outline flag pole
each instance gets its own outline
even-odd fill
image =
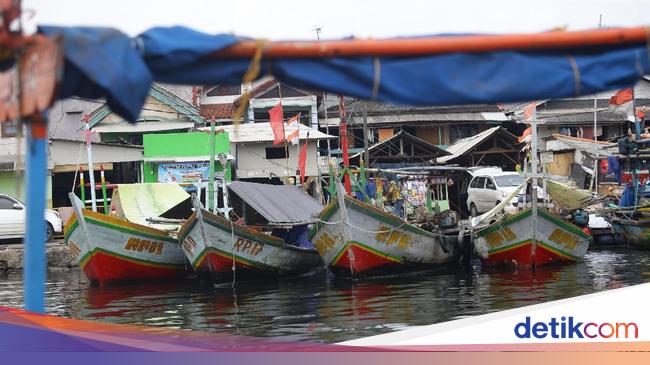
[[[89,124],[89,115],[85,114],[83,118],[85,123],[85,129],[84,133],[86,142],[89,176],[90,185],[91,201],[91,208],[93,212],[97,212],[96,196],[93,164],[92,159],[91,132]]]
[[[594,172],[590,184],[593,185],[589,187],[591,191],[592,187],[595,192],[599,191],[598,190],[598,172],[599,152],[597,136],[597,96],[595,93],[593,103],[594,107],[593,114],[594,121],[593,126],[594,153],[595,157],[594,168]]]
[[[342,96],[339,96],[339,101],[340,123],[339,129],[340,141],[340,147],[342,151],[343,162],[345,170],[344,175],[344,182],[346,193],[351,196],[351,187],[349,167],[348,143],[347,134],[347,119],[345,109],[344,101]]]
[[[298,158],[297,161],[297,170],[299,170],[300,166],[300,125],[301,127],[300,118],[300,113],[298,114],[297,125],[298,130],[297,143],[297,150],[296,148]],[[307,134],[307,139],[308,137],[308,132]],[[302,185],[302,180],[301,182],[301,187]],[[304,142],[307,143],[307,142],[308,141]]]
[[[290,175],[289,154],[289,153],[286,136],[286,132],[284,122],[284,112],[282,109],[282,114],[281,118],[282,124],[282,134],[284,137],[284,141],[283,141],[285,149],[285,162],[286,166],[287,178],[288,179]],[[280,106],[282,104],[282,100],[281,89],[282,85],[279,81],[278,84],[278,90]]]
[[[216,212],[215,199],[215,188],[214,184],[215,176],[215,156],[216,152],[215,119],[214,114],[211,119],[210,126],[210,135],[209,139],[210,147],[209,173],[208,190],[207,204],[208,210],[214,213]]]
[[[105,179],[105,175],[103,167],[104,166],[100,164],[100,171],[101,185],[103,201],[103,205],[104,213],[105,215],[109,215],[108,205],[107,198],[107,188]]]

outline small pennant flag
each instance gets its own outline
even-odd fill
[[[300,150],[299,157],[298,167],[300,172],[301,184],[304,184],[306,172],[306,163],[307,151],[308,143],[304,143]]]
[[[299,142],[300,115],[299,113],[293,117],[287,122],[287,126],[285,130],[286,136],[286,140],[294,145],[298,144]]]
[[[270,118],[270,125],[273,131],[274,135],[274,140],[273,144],[276,145],[282,143],[284,140],[284,135],[283,114],[282,105],[283,104],[279,103],[268,111]]]
[[[632,88],[627,88],[618,91],[615,95],[611,97],[609,101],[608,110],[613,113],[621,114],[625,116],[628,121],[634,122],[633,109],[633,101],[634,97]]]

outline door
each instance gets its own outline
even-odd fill
[[[0,238],[7,238],[22,237],[24,234],[25,210],[22,204],[6,196],[0,196]]]
[[[486,200],[485,183],[486,177],[477,177],[476,188],[475,186],[474,193],[477,208],[480,213],[486,211],[485,206],[486,206],[485,201]]]
[[[490,190],[487,189],[486,185],[488,178],[484,177],[481,177],[479,193],[478,192],[479,206],[479,212],[483,213],[491,209],[491,195]]]
[[[495,206],[497,201],[500,197],[498,192],[494,181],[492,177],[486,177],[485,193],[486,199],[485,201],[486,205],[486,211],[491,209]]]

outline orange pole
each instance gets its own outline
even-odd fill
[[[330,57],[339,56],[344,57],[367,56],[408,56],[466,52],[472,53],[511,50],[532,50],[630,44],[637,43],[646,43],[650,35],[650,27],[635,27],[591,30],[587,31],[554,31],[542,33],[501,35],[442,36],[423,38],[408,38],[377,40],[359,40],[270,42],[265,45],[264,58],[299,57]],[[243,41],[223,50],[213,53],[212,57],[231,58],[251,58],[260,44],[255,41]]]

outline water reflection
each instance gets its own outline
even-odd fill
[[[337,280],[324,274],[310,277],[254,282],[241,282],[206,288],[194,280],[103,288],[89,287],[80,270],[50,271],[46,288],[48,312],[57,315],[119,323],[134,323],[160,327],[192,329],[298,341],[336,342],[348,339],[512,308],[650,281],[650,253],[627,250],[589,252],[581,264],[543,267],[536,270],[484,269],[477,263],[469,270],[457,269],[442,274],[425,272],[412,275],[361,281]],[[0,305],[22,307],[22,277],[20,273],[12,273],[0,278]]]

